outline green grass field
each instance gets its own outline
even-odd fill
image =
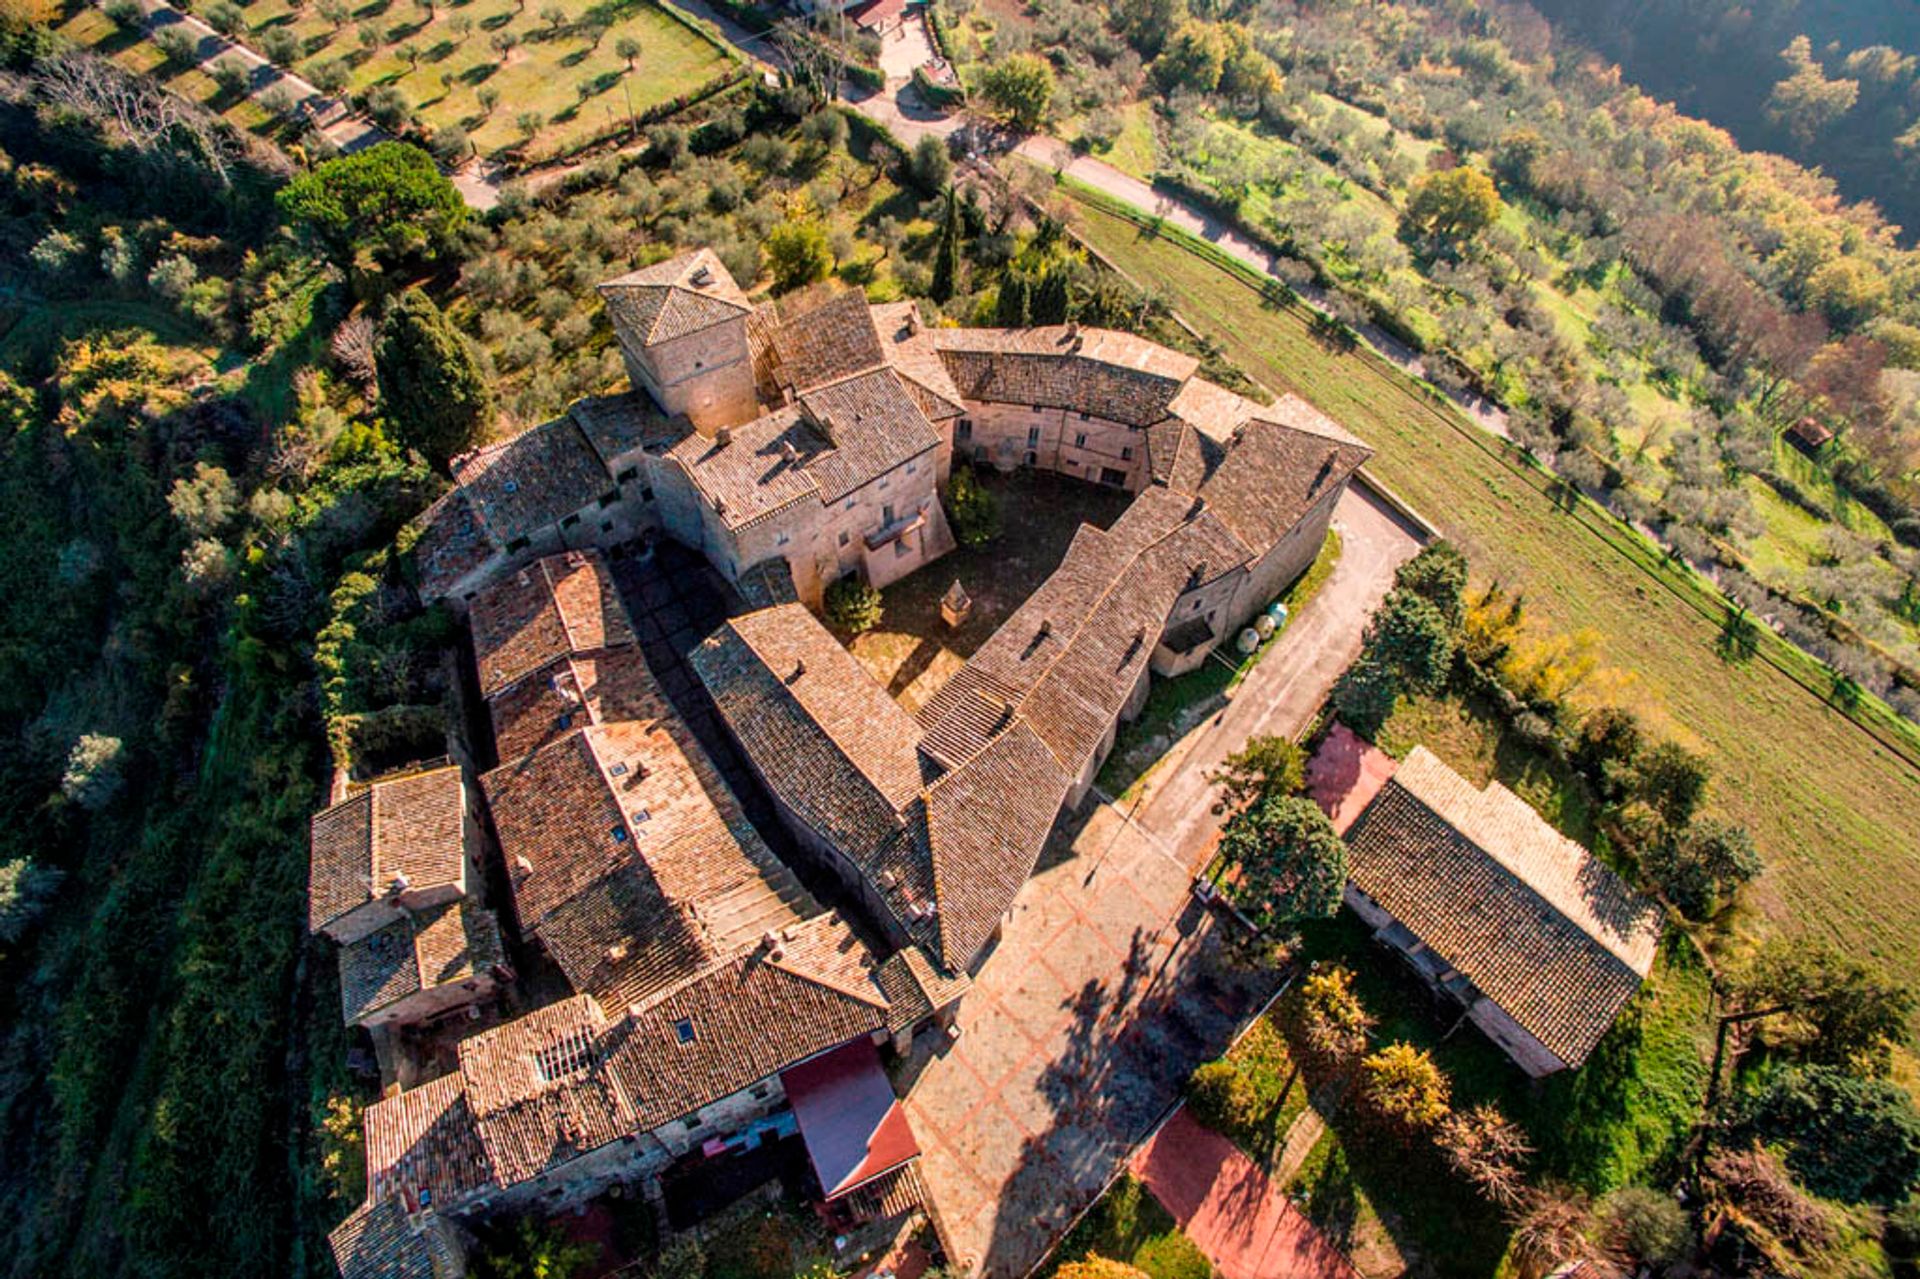
[[[424,9],[394,0],[357,4],[349,21],[336,29],[312,0],[254,0],[244,7],[254,48],[273,28],[291,29],[302,41],[303,55],[293,69],[308,75],[320,64],[340,60],[349,68],[353,91],[389,84],[404,94],[430,126],[465,128],[482,154],[522,147],[532,159],[559,153],[623,126],[629,116],[696,89],[725,72],[732,63],[729,52],[662,9],[654,0],[547,0],[465,0]],[[638,40],[641,50],[631,70],[616,50],[623,37]],[[530,143],[518,119],[526,112],[538,113],[545,121]],[[493,42],[504,32],[517,37],[517,44],[504,58]],[[499,95],[491,113],[478,100],[483,86]],[[370,50],[361,43],[360,31],[377,33],[380,43]]]
[[[1827,701],[1832,679],[1805,655],[1766,635],[1759,659],[1732,666],[1714,656],[1723,606],[1707,585],[1592,505],[1557,496],[1554,483],[1364,347],[1350,353],[1331,348],[1313,335],[1309,315],[1207,246],[1167,230],[1152,234],[1145,219],[1075,187],[1082,236],[1125,271],[1164,290],[1187,320],[1222,343],[1229,358],[1275,390],[1297,390],[1378,450],[1368,470],[1436,522],[1471,555],[1479,573],[1525,593],[1529,610],[1562,631],[1593,627],[1604,637],[1603,661],[1637,673],[1661,723],[1706,749],[1718,770],[1712,808],[1751,827],[1770,861],[1755,902],[1780,925],[1828,937],[1903,972],[1920,962],[1920,861],[1915,834],[1920,822],[1920,742],[1912,728],[1869,698],[1853,718]]]

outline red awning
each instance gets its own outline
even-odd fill
[[[906,1116],[881,1065],[877,1050],[870,1039],[864,1037],[783,1071],[782,1080],[817,1177],[829,1201],[919,1156],[920,1151]]]

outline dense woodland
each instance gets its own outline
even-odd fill
[[[1876,202],[1913,242],[1920,225],[1920,12],[1895,0],[1770,0],[1760,3],[1707,0],[1538,0],[1537,8],[1567,33],[1621,64],[1629,78],[1657,96],[1674,100],[1683,110],[1726,127],[1749,149],[1777,151],[1836,177],[1849,198]]]

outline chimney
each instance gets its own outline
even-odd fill
[[[910,336],[918,335],[922,329],[922,321],[916,305],[910,305],[907,315],[906,324],[907,331]]]
[[[799,466],[800,457],[798,450],[790,439],[783,439],[781,445],[781,455],[789,466]]]
[[[619,942],[609,946],[606,950],[606,959],[609,964],[617,964],[625,960],[628,954],[628,945],[624,942]]]
[[[733,434],[731,427],[721,427],[716,430],[715,435],[716,446],[720,448],[728,447],[732,441]]]
[[[391,895],[397,896],[406,892],[409,887],[409,880],[404,872],[396,872],[391,879],[388,886],[388,890]]]
[[[533,873],[533,867],[529,859],[523,854],[517,854],[514,859],[514,869],[517,877],[524,879]]]
[[[697,288],[706,288],[712,283],[713,277],[711,269],[703,263],[695,267],[689,278],[691,284]]]
[[[807,667],[804,659],[797,659],[792,673],[788,681],[790,684],[796,682],[804,676],[807,672]]]
[[[784,958],[784,945],[781,938],[773,931],[769,930],[763,935],[762,944],[767,953],[767,957],[770,961],[779,962]]]

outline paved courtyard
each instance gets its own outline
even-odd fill
[[[926,1062],[907,1090],[907,1106],[925,1153],[923,1168],[958,1266],[1002,1279],[1024,1275],[1173,1104],[1193,1067],[1222,1053],[1241,1022],[1277,988],[1278,974],[1240,970],[1223,951],[1222,920],[1197,906],[1188,889],[1217,832],[1204,773],[1255,731],[1297,735],[1358,649],[1367,617],[1389,587],[1395,568],[1418,549],[1419,537],[1372,493],[1355,487],[1337,508],[1345,542],[1341,562],[1327,584],[1218,713],[1181,743],[1132,817],[1110,804],[1092,803],[1083,819],[1063,819],[960,1012],[961,1038]]]

